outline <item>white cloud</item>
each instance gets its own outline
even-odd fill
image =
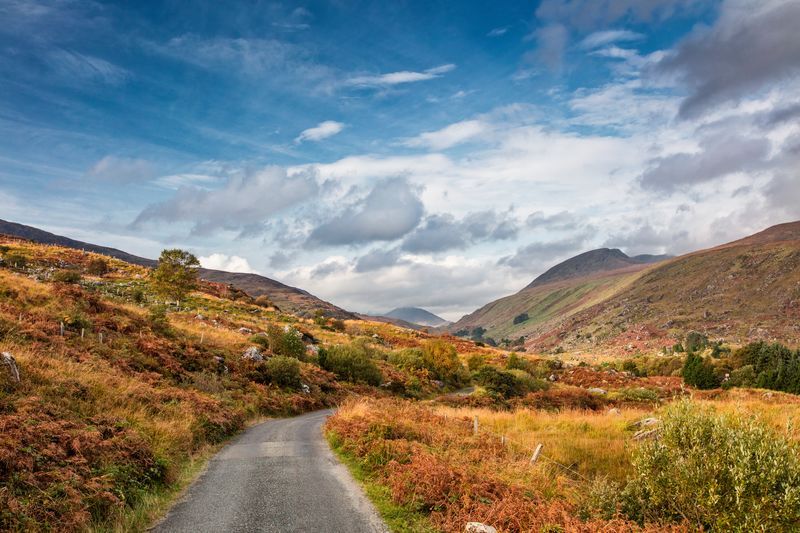
[[[300,143],[306,141],[319,141],[335,135],[341,132],[345,126],[343,123],[331,120],[320,122],[317,126],[302,131],[299,136],[295,139],[295,143]]]
[[[487,33],[488,38],[489,37],[497,37],[505,35],[508,32],[509,28],[508,26],[503,26],[505,27],[500,27],[494,28]]]
[[[208,256],[202,256],[198,258],[202,267],[209,269],[241,273],[253,273],[258,274],[259,272],[252,268],[246,258],[234,255],[228,255],[220,253],[214,253]]]
[[[406,146],[415,147],[426,147],[435,150],[443,150],[465,142],[478,136],[487,130],[488,125],[480,120],[467,120],[460,122],[451,124],[437,131],[425,132],[415,137],[408,139],[403,142]]]
[[[415,71],[400,71],[377,75],[356,76],[349,78],[346,82],[347,85],[369,87],[391,86],[435,79],[446,73],[455,69],[457,65],[451,64],[445,64],[419,72]]]
[[[154,177],[154,170],[150,162],[143,159],[118,157],[109,155],[96,162],[86,173],[90,176],[102,180],[119,183],[124,183],[141,182],[146,181]]]
[[[607,30],[592,33],[581,41],[579,47],[586,49],[592,49],[613,43],[620,42],[627,42],[640,40],[644,38],[643,34],[627,30]]]

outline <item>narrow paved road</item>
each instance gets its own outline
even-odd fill
[[[347,469],[336,460],[322,436],[321,427],[331,410],[314,412],[288,419],[271,420],[250,428],[215,456],[204,473],[189,489],[184,497],[153,530],[157,532],[292,532],[361,533],[386,532],[385,527],[372,506],[352,479]]]

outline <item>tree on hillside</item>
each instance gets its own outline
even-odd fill
[[[712,365],[705,361],[703,357],[692,352],[689,352],[682,371],[683,378],[686,384],[702,389],[712,389],[720,386],[720,380],[716,374]]]
[[[162,251],[156,268],[151,275],[151,284],[155,292],[163,297],[178,301],[184,298],[197,285],[199,261],[193,254],[179,249],[167,249]]]

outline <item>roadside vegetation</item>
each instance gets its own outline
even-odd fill
[[[556,351],[538,355],[495,349],[480,329],[465,337],[436,336],[384,323],[336,319],[321,310],[308,319],[279,311],[265,295],[254,299],[232,286],[198,280],[196,258],[182,250],[166,250],[154,270],[90,253],[10,239],[0,242],[0,353],[0,414],[0,530],[24,531],[143,530],[215,449],[250,422],[341,404],[325,428],[329,442],[354,473],[394,531],[463,531],[467,521],[482,522],[503,531],[791,531],[800,529],[800,431],[790,423],[800,415],[800,389],[800,351],[779,344],[759,342],[733,347],[692,330],[654,353],[580,359]]]

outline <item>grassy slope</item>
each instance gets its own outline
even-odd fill
[[[450,327],[450,332],[482,326],[487,329],[485,336],[499,340],[507,338],[512,340],[524,335],[528,349],[533,351],[548,350],[559,346],[568,350],[618,349],[623,347],[630,351],[656,351],[681,339],[688,331],[699,330],[734,343],[756,339],[777,340],[792,345],[800,345],[800,328],[796,325],[800,314],[800,223],[792,223],[771,228],[753,236],[722,246],[689,254],[660,263],[534,286],[486,305]],[[524,312],[528,313],[529,319],[519,324],[513,324],[514,317]]]
[[[158,513],[209,450],[242,428],[246,421],[265,416],[295,413],[331,405],[354,393],[386,395],[374,388],[338,382],[333,375],[308,362],[301,365],[302,380],[312,391],[306,394],[255,381],[253,365],[241,359],[242,352],[251,345],[250,333],[239,333],[240,327],[263,332],[270,324],[289,325],[314,336],[322,344],[342,344],[356,337],[367,337],[387,349],[419,345],[428,335],[388,325],[351,320],[342,332],[254,305],[245,300],[233,301],[215,295],[226,291],[207,285],[182,303],[182,310],[169,313],[166,327],[150,319],[145,269],[111,259],[112,272],[101,278],[86,275],[85,268],[93,253],[7,240],[5,255],[23,255],[29,262],[24,271],[0,267],[0,351],[12,352],[19,365],[23,381],[13,384],[4,366],[0,372],[0,530],[139,529]],[[83,273],[81,284],[62,284],[46,281],[53,271],[67,267]],[[379,360],[386,379],[399,380],[420,379]],[[133,301],[138,290],[144,291],[144,304]],[[229,371],[222,372],[217,357],[222,358]],[[474,347],[460,341],[460,349]]]

